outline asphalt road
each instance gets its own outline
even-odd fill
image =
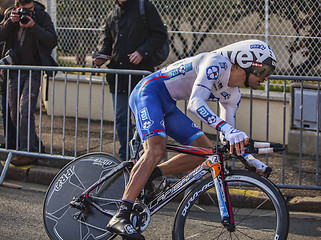
[[[0,202],[1,206],[0,215],[0,239],[12,240],[41,239],[49,239],[46,234],[42,220],[42,206],[47,186],[21,182],[5,181],[3,186],[0,187]],[[321,239],[321,213],[295,212],[290,212],[290,231],[288,239],[297,239],[304,240]],[[151,222],[148,228],[144,233],[145,239],[156,240],[170,240],[175,211],[178,203],[170,203],[158,213],[152,217]],[[22,188],[15,188],[19,186]]]

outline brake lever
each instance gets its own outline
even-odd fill
[[[245,146],[245,153],[258,153],[258,151],[254,146],[255,143],[253,139],[249,139],[249,143]],[[225,151],[228,152],[229,152],[230,146],[229,142],[227,142],[226,145],[223,145]],[[235,156],[238,157],[235,149],[233,149],[233,154],[231,154]]]

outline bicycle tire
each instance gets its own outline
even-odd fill
[[[60,239],[69,240],[78,239],[82,240],[97,239],[106,239],[113,235],[105,229],[111,217],[101,213],[91,205],[86,206],[86,211],[82,211],[71,207],[69,203],[73,200],[73,197],[78,196],[93,184],[122,162],[111,155],[103,153],[91,153],[79,157],[68,164],[55,176],[49,187],[45,196],[43,211],[43,219],[46,231],[50,239]],[[128,180],[129,176],[127,169],[125,169],[120,172],[106,181],[91,192],[95,197],[99,197],[99,200],[95,200],[96,204],[103,208],[108,206],[108,210],[116,211]]]
[[[186,239],[282,239],[286,239],[289,227],[289,215],[286,203],[280,190],[269,180],[257,174],[248,171],[240,170],[232,170],[225,180],[229,190],[236,228],[235,232],[229,232],[221,223],[221,219],[218,206],[214,183],[211,176],[203,180],[194,188],[192,188],[182,201],[176,213],[173,231],[173,239],[181,240]]]

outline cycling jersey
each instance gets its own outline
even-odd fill
[[[189,100],[188,109],[198,118],[212,127],[220,131],[225,125],[230,127],[235,125],[235,114],[240,101],[241,95],[238,87],[228,87],[228,83],[232,64],[225,57],[216,53],[211,52],[204,53],[178,61],[142,79],[135,88],[130,97],[130,106],[135,116],[137,129],[143,141],[152,136],[164,136],[169,135],[181,144],[189,144],[203,133],[188,117],[177,108],[176,101],[181,100]],[[222,118],[218,117],[210,108],[205,101],[219,101],[222,107]]]

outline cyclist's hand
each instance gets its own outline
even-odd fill
[[[244,145],[245,147],[249,142],[249,137],[243,132],[231,127],[230,130],[225,132],[225,136],[226,140],[228,140],[230,144],[230,154],[234,153],[233,152],[234,147],[235,147],[237,155],[240,156],[240,155],[245,153]]]

